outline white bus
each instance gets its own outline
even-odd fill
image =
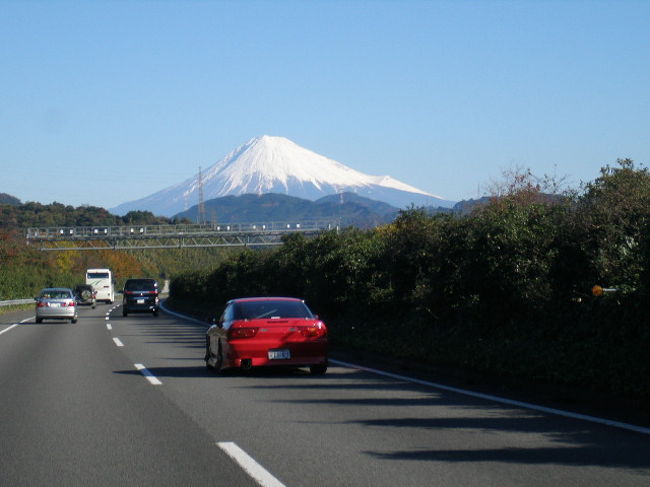
[[[104,301],[108,303],[114,303],[114,287],[111,270],[107,269],[87,269],[86,274],[86,284],[89,284],[93,286],[96,292],[96,301]]]

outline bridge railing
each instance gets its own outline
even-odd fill
[[[282,233],[324,231],[338,228],[339,223],[331,220],[310,220],[312,221],[290,222],[231,223],[218,224],[214,223],[204,224],[154,225],[91,226],[81,226],[31,227],[26,230],[26,240],[71,240],[88,239],[99,240],[109,238],[150,238],[199,235],[209,233]]]

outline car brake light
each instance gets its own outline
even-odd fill
[[[306,327],[301,329],[301,334],[306,337],[315,337],[319,335],[319,329],[315,327]]]
[[[308,337],[313,337],[324,336],[326,333],[326,329],[320,322],[319,324],[305,327],[301,327],[300,332],[303,336]]]
[[[46,302],[40,301],[37,303],[37,307],[47,307],[48,305],[48,303]]]
[[[257,334],[258,328],[252,327],[254,328],[231,328],[228,333],[228,339],[248,338],[252,338]]]

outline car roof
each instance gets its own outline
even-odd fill
[[[292,301],[303,302],[303,300],[298,298],[288,297],[247,297],[245,298],[238,298],[228,301],[228,303],[241,302],[269,301]]]
[[[41,293],[45,292],[54,291],[67,291],[71,292],[73,291],[69,288],[43,288],[41,291]]]

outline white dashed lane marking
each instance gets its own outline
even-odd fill
[[[155,377],[143,364],[134,364],[135,368],[140,371],[143,376],[153,385],[162,385],[162,382]]]
[[[281,482],[260,465],[234,442],[218,442],[217,445],[230,457],[251,477],[262,487],[286,487]]]

